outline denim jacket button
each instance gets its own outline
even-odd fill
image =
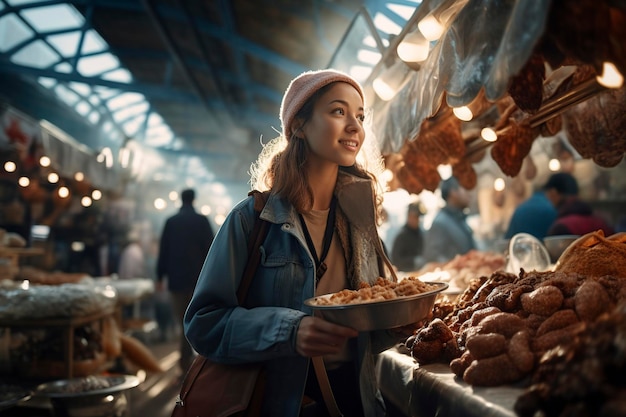
[[[292,227],[291,226],[289,223],[285,223],[287,224],[284,224],[284,227],[287,231],[288,230]]]

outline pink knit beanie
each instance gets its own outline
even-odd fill
[[[354,87],[359,93],[364,101],[364,96],[362,88],[358,81],[346,74],[340,71],[327,69],[328,70],[309,71],[301,74],[292,80],[284,94],[280,111],[280,116],[282,127],[283,137],[289,140],[291,135],[291,126],[295,116],[309,98],[319,89],[331,83],[339,81],[348,83]]]

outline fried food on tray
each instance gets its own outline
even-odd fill
[[[415,277],[408,277],[398,282],[394,282],[379,276],[374,285],[365,284],[361,284],[361,288],[354,290],[345,289],[333,294],[329,297],[316,297],[312,303],[316,305],[338,305],[351,304],[380,301],[424,293],[438,288],[437,284],[430,284],[422,281]]]

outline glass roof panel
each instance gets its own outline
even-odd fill
[[[82,83],[74,82],[69,83],[70,88],[71,88],[79,94],[86,97],[92,94],[92,91],[90,86],[86,84]]]
[[[70,57],[75,55],[77,51],[78,43],[80,39],[81,32],[77,31],[73,32],[47,36],[48,41],[63,57]]]
[[[80,101],[75,107],[75,109],[80,115],[84,116],[88,114],[92,109],[90,105],[88,103],[84,101]]]
[[[13,13],[0,18],[0,52],[6,52],[18,44],[32,37],[34,34],[32,30],[18,18]]]
[[[402,29],[399,25],[394,22],[385,15],[381,13],[377,13],[374,17],[374,23],[378,30],[388,34],[392,34],[396,35],[400,33]]]
[[[141,128],[143,124],[145,117],[142,115],[138,115],[138,116],[128,121],[123,124],[123,129],[125,133],[129,136],[136,136],[137,133]]]
[[[149,107],[147,102],[143,101],[131,106],[126,107],[115,112],[114,115],[114,119],[119,122],[119,121],[123,121],[135,116],[141,114],[145,115]]]
[[[46,43],[41,40],[38,40],[27,45],[11,56],[10,60],[16,64],[39,68],[46,68],[57,62],[59,58],[56,52],[53,51]]]
[[[92,29],[85,32],[85,37],[83,41],[82,49],[81,54],[90,54],[102,51],[108,49],[108,45],[101,37],[97,32]]]
[[[410,18],[413,14],[418,4],[414,6],[395,4],[391,4],[391,3],[387,5],[387,6],[391,11],[397,14],[406,20],[409,20]]]
[[[22,17],[40,33],[66,29],[79,28],[84,24],[84,19],[75,8],[65,4],[57,4],[59,5],[44,6],[30,9],[26,9],[20,12]]]
[[[118,68],[120,64],[116,57],[109,53],[104,53],[97,55],[88,57],[84,57],[79,60],[77,67],[78,72],[82,75],[88,77],[97,75]]]
[[[123,68],[119,68],[119,69],[112,71],[106,73],[102,75],[102,78],[107,80],[120,82],[123,83],[129,83],[133,81],[132,75],[129,71]]]
[[[73,91],[69,89],[63,84],[58,84],[54,89],[55,92],[60,99],[69,105],[73,105],[80,100],[80,97]]]
[[[72,67],[69,63],[65,62],[62,62],[60,63],[54,67],[55,71],[62,73],[66,73],[68,74],[72,72]]]
[[[148,124],[150,127],[162,125],[164,122],[162,118],[159,114],[155,113],[151,113],[149,117]]]
[[[54,85],[58,84],[57,83],[56,79],[45,77],[39,77],[38,80],[39,83],[43,86],[47,88],[52,88]]]
[[[89,114],[88,119],[92,124],[97,124],[100,119],[100,113],[97,112],[99,111],[94,110]]]

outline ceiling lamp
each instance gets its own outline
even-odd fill
[[[462,107],[457,107],[453,108],[453,112],[456,117],[462,121],[471,121],[474,116],[473,112],[471,110],[468,106],[460,106]]]
[[[488,142],[494,142],[497,140],[498,136],[495,130],[489,127],[486,127],[481,130],[481,135],[482,139]]]
[[[387,101],[391,100],[394,97],[404,84],[409,67],[404,62],[400,61],[388,68],[383,72],[373,81],[372,85],[375,92],[382,100]]]
[[[397,47],[397,54],[403,61],[408,63],[424,61],[428,56],[430,47],[430,43],[419,30],[408,34],[407,34]]]
[[[444,0],[440,5],[432,10],[423,18],[418,23],[418,29],[428,41],[437,41],[442,35],[458,12],[464,7],[468,0]]]
[[[50,158],[44,155],[43,157],[42,155],[39,161],[39,162],[42,167],[48,167],[51,165],[51,161]]]
[[[615,66],[612,62],[603,62],[603,71],[601,75],[596,78],[597,82],[601,85],[608,88],[620,88],[623,84],[623,76]]]
[[[6,163],[5,161],[4,167],[5,171],[11,173],[16,171],[17,167],[16,163],[12,161],[7,161]]]

